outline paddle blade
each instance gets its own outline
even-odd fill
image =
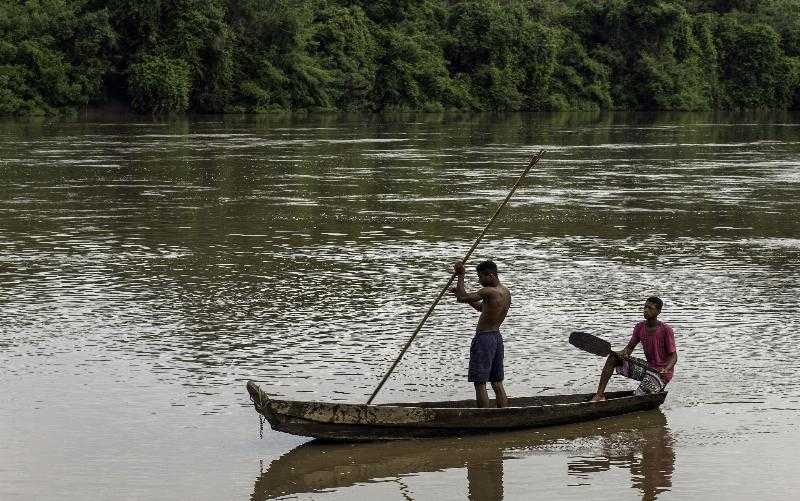
[[[608,356],[611,352],[611,343],[591,334],[584,332],[577,331],[571,333],[569,337],[569,343],[582,350],[599,356]]]

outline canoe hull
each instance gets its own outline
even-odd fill
[[[295,401],[271,399],[253,382],[248,382],[247,387],[256,410],[266,418],[273,430],[320,439],[344,441],[388,440],[450,436],[506,431],[586,421],[657,408],[661,405],[666,397],[666,392],[650,395],[635,396],[630,392],[609,392],[605,402],[590,402],[591,394],[561,395],[510,399],[508,408],[475,408],[473,400],[445,402],[429,402],[371,405]]]

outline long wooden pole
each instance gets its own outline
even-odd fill
[[[414,332],[403,348],[398,356],[368,400],[367,405],[371,403],[390,376],[421,329],[424,324],[431,314],[442,297],[447,292],[455,277],[455,272],[452,273],[449,280],[442,290],[425,315],[418,324]],[[465,264],[489,228],[495,220],[504,206],[505,206],[532,167],[536,164],[544,153],[543,149],[537,154],[532,156],[528,164],[511,189],[507,196],[499,205],[490,219],[462,260]]]

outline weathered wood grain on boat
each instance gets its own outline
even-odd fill
[[[662,404],[668,393],[636,396],[631,392],[608,392],[606,401],[590,402],[591,394],[581,394],[510,398],[508,408],[476,408],[474,400],[434,402],[399,403],[372,405],[271,399],[256,383],[249,381],[247,388],[257,412],[264,416],[274,430],[292,434],[330,440],[381,440],[419,438],[505,431],[585,421],[656,408]]]

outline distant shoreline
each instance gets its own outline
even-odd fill
[[[200,113],[251,114],[370,112],[374,113],[595,111],[606,110],[672,111],[800,109],[800,8],[795,0],[725,2],[700,0],[665,0],[657,2],[630,0],[472,0],[468,1],[420,0],[405,2],[346,0],[263,2],[212,0],[204,2],[56,2],[5,2],[0,8],[0,116],[94,115],[96,109],[164,116]]]

